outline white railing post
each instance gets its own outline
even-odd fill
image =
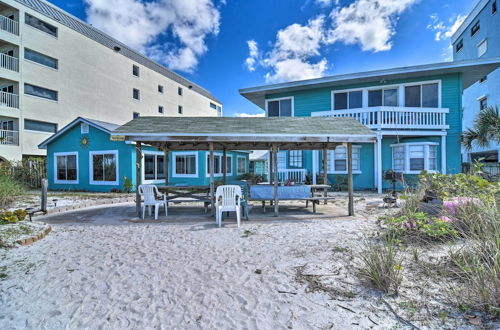
[[[19,108],[18,101],[18,95],[16,94],[4,92],[0,92],[0,106],[3,106],[11,108]]]
[[[0,130],[0,145],[18,145],[19,143],[19,133],[18,131],[6,130]]]
[[[2,15],[0,15],[0,29],[16,35],[19,35],[19,26],[18,22],[7,17]]]
[[[6,54],[2,53],[0,53],[0,67],[5,68],[5,69],[18,72],[19,71],[18,60],[16,57],[10,56]]]

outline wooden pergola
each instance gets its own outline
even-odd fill
[[[130,141],[136,143],[136,206],[138,215],[140,211],[140,196],[137,188],[141,183],[142,144],[146,144],[164,151],[166,162],[168,167],[170,151],[204,150],[209,151],[210,194],[212,210],[214,210],[215,193],[214,176],[214,150],[223,150],[222,171],[225,184],[226,151],[231,150],[269,150],[271,167],[270,180],[274,187],[274,215],[279,216],[278,179],[278,167],[277,154],[279,150],[323,150],[323,183],[327,185],[327,178],[328,150],[333,150],[340,145],[347,146],[348,192],[349,197],[348,212],[350,216],[354,215],[352,166],[352,143],[373,143],[377,137],[370,129],[351,118],[291,117],[244,118],[234,117],[140,117],[131,121],[112,132],[111,139],[117,141]],[[168,183],[168,169],[165,182]]]

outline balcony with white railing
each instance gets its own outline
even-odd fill
[[[2,53],[0,53],[0,68],[3,68],[12,71],[19,72],[19,63],[18,58]]]
[[[0,16],[0,29],[15,35],[19,35],[19,23],[16,21],[5,16],[1,15]]]
[[[336,117],[344,117],[353,118],[370,128],[379,130],[386,129],[393,129],[397,130],[404,129],[422,129],[426,130],[433,129],[447,129],[450,127],[446,123],[446,115],[450,110],[446,108],[424,108],[402,107],[390,107],[382,106],[380,107],[375,107],[341,110],[337,110],[317,112],[313,112],[311,116]]]
[[[304,183],[306,179],[307,170],[305,169],[278,169],[278,181],[281,183],[285,183],[288,181],[296,183]]]
[[[8,130],[4,130],[0,129],[0,145],[19,145],[19,133],[18,131]]]
[[[1,91],[3,92],[0,92],[0,107],[4,107],[11,108],[19,109],[19,96],[16,94],[5,92]]]

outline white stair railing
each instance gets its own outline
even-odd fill
[[[304,183],[306,178],[307,170],[305,169],[279,169],[278,172],[278,181],[281,182],[285,182],[290,181],[296,183]]]
[[[0,145],[18,145],[19,143],[19,133],[18,131],[6,130],[0,130]]]
[[[0,67],[9,70],[17,72],[19,71],[19,63],[17,58],[3,53],[0,53]]]
[[[4,92],[0,92],[0,106],[2,106],[12,108],[19,108],[19,104],[18,95],[16,94]]]
[[[7,17],[6,16],[0,15],[0,29],[6,31],[15,35],[19,35],[19,24],[18,22]]]

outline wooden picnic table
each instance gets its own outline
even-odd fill
[[[204,203],[205,212],[208,212],[208,207],[211,203],[210,196],[210,186],[199,185],[183,186],[176,186],[171,185],[167,186],[158,186],[158,190],[163,193],[167,196],[167,203],[192,203],[199,202]]]

